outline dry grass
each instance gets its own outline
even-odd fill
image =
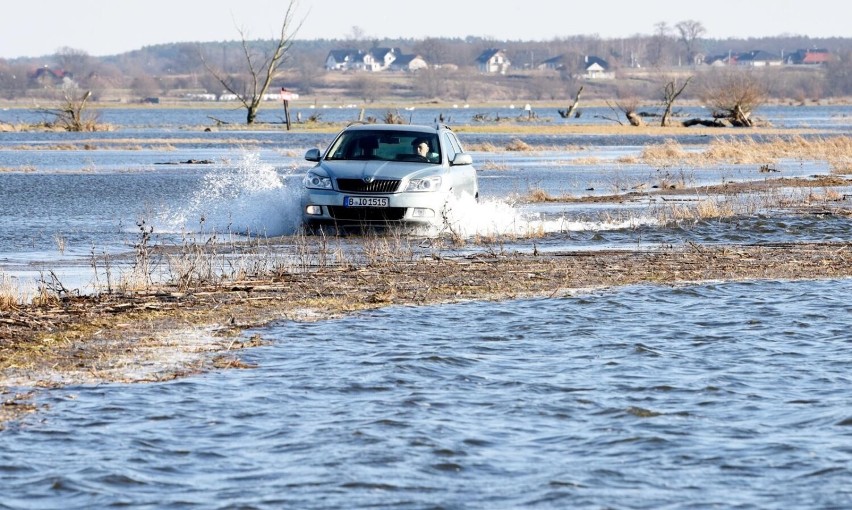
[[[515,138],[506,146],[506,150],[516,152],[528,152],[534,150],[531,146],[525,142],[519,139]]]
[[[528,203],[543,203],[550,202],[558,200],[545,191],[539,188],[531,189],[527,195],[523,198],[521,200]]]
[[[678,142],[673,139],[667,139],[661,144],[645,146],[639,158],[644,163],[651,166],[668,167],[677,164],[681,164],[687,160],[688,154],[681,146]]]
[[[467,151],[484,152],[500,152],[503,150],[490,142],[482,142],[480,143],[476,143],[466,144],[465,148]]]
[[[15,308],[22,304],[22,293],[18,286],[14,282],[11,277],[3,273],[0,273],[0,311],[16,309]]]
[[[703,220],[734,217],[736,213],[733,203],[729,201],[711,198],[706,198],[693,203],[673,205],[663,216],[666,220],[672,219],[675,220]]]

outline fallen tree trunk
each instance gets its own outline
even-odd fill
[[[719,119],[712,119],[712,120],[697,118],[692,118],[694,119],[689,119],[681,123],[683,127],[689,127],[697,125],[708,127],[728,127],[729,125]]]

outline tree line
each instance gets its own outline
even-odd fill
[[[760,96],[804,102],[852,95],[852,38],[815,39],[801,36],[784,36],[753,39],[709,39],[701,22],[686,20],[673,26],[657,23],[652,34],[606,39],[591,35],[573,35],[546,41],[513,41],[479,37],[404,39],[368,39],[354,26],[352,35],[343,39],[297,40],[298,25],[290,8],[286,9],[279,40],[248,40],[242,32],[238,41],[160,44],[112,56],[94,57],[81,50],[65,47],[46,57],[0,60],[0,98],[11,100],[30,98],[60,98],[73,105],[74,87],[92,101],[105,100],[135,101],[185,97],[190,93],[218,96],[227,92],[246,107],[248,124],[252,122],[264,93],[283,87],[318,100],[375,102],[384,99],[432,101],[568,101],[584,89],[584,98],[605,100],[624,113],[636,112],[636,105],[649,99],[671,105],[675,99],[709,98],[713,86],[723,80],[733,83],[732,69],[721,70],[700,64],[700,55],[731,54],[758,49],[774,53],[822,47],[830,52],[833,60],[821,66],[783,66],[749,71],[749,86],[759,84]],[[414,73],[385,73],[325,71],[324,63],[331,49],[397,47],[424,58],[431,67]],[[585,54],[607,59],[613,80],[586,81],[575,69],[541,70],[539,63],[561,54],[570,62],[580,62]],[[484,75],[477,70],[474,59],[487,48],[502,48],[513,64],[506,75]]]

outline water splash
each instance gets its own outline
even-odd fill
[[[284,178],[272,165],[261,162],[259,152],[245,152],[237,166],[217,169],[204,176],[200,189],[179,210],[169,211],[167,223],[160,227],[174,232],[182,230],[199,231],[200,224],[205,232],[232,232],[242,234],[269,236],[287,235],[296,232],[301,224],[300,207],[301,180]]]
[[[557,217],[547,217],[541,213],[524,209],[504,199],[490,199],[478,201],[469,196],[465,196],[460,199],[451,200],[443,215],[444,227],[463,237],[488,236],[534,237],[546,234],[573,231],[597,231],[630,229],[645,225],[657,225],[660,221],[652,217],[639,216],[615,219],[587,220],[571,219],[567,213]]]

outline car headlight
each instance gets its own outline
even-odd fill
[[[441,176],[432,176],[427,178],[415,179],[411,179],[405,191],[413,191],[417,192],[424,191],[428,192],[431,191],[439,191],[441,184]]]
[[[332,189],[332,185],[331,180],[329,177],[318,174],[314,172],[309,172],[305,177],[303,181],[305,187],[312,189]]]

